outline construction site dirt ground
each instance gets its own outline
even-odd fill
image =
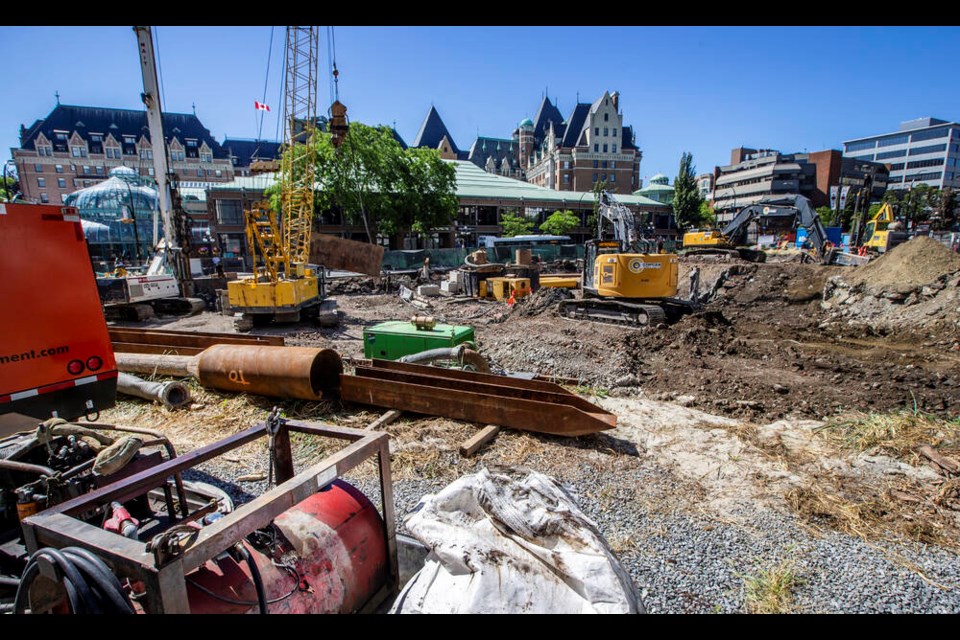
[[[571,388],[618,415],[617,429],[570,440],[505,429],[473,458],[460,458],[457,448],[482,425],[407,415],[383,429],[391,433],[398,520],[425,494],[486,465],[528,468],[547,473],[568,484],[635,580],[649,610],[656,612],[764,611],[764,590],[778,579],[786,585],[772,610],[819,612],[960,612],[960,480],[948,468],[960,455],[960,376],[959,271],[948,261],[911,289],[871,297],[869,286],[884,286],[881,275],[899,281],[890,265],[866,285],[856,282],[857,269],[803,264],[792,257],[761,264],[706,259],[682,260],[681,283],[698,268],[702,291],[715,293],[702,310],[669,326],[637,328],[564,319],[554,313],[560,293],[544,290],[515,305],[461,298],[431,297],[429,310],[414,307],[364,277],[336,282],[331,290],[341,313],[341,327],[271,326],[253,332],[286,336],[287,345],[329,347],[349,358],[363,358],[362,327],[427,312],[442,322],[474,326],[481,351],[496,369],[535,372],[578,380]],[[331,402],[306,403],[215,393],[194,387],[197,398],[190,410],[175,412],[124,398],[102,419],[164,430],[183,451],[247,428],[278,403],[289,416],[360,427],[375,419],[383,410]],[[252,444],[230,459],[210,462],[202,470],[242,499],[265,490],[266,450]],[[232,318],[208,312],[192,318],[155,318],[146,327],[233,333]],[[372,465],[351,478],[377,496]],[[306,444],[297,448],[303,462],[333,450]],[[881,425],[874,440],[859,436],[885,415],[900,421]],[[884,320],[874,308],[889,301],[898,305]],[[925,443],[942,459],[940,465],[917,451]],[[923,315],[921,320],[898,321],[900,311]],[[911,310],[898,303],[917,295]]]

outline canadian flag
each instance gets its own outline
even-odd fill
[[[255,101],[255,109],[257,110],[270,111],[270,107],[268,105]]]

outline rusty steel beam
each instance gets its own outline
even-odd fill
[[[284,338],[280,336],[269,336],[247,335],[205,332],[193,332],[116,327],[109,329],[110,339],[114,346],[114,351],[141,353],[177,353],[181,355],[194,355],[213,345],[222,344],[272,346],[284,346]]]
[[[501,377],[502,385],[479,379],[486,375],[460,372],[448,377],[449,370],[408,365],[422,369],[435,369],[428,374],[417,371],[399,371],[391,367],[357,367],[355,376],[341,375],[341,398],[347,401],[420,413],[562,436],[581,436],[616,427],[615,415],[550,383],[536,382],[537,386],[548,385],[552,390],[533,390],[516,383],[530,383]]]
[[[337,269],[365,274],[376,278],[380,276],[384,252],[384,248],[378,245],[340,238],[335,236],[324,234],[316,233],[312,235],[309,258],[310,263],[322,265],[328,269]]]
[[[342,362],[338,353],[330,349],[239,345],[213,345],[198,356],[198,377],[201,385],[208,388],[268,396],[313,400],[319,400],[330,395],[335,395],[342,369]]]
[[[413,375],[431,378],[431,384],[452,389],[474,390],[499,396],[529,399],[547,402],[555,402],[575,407],[589,413],[602,412],[603,409],[551,382],[521,379],[482,373],[382,360],[374,360],[370,367],[356,366],[356,375],[387,380],[402,380],[407,376]]]

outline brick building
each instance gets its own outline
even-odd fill
[[[731,220],[737,211],[767,196],[783,194],[798,194],[809,198],[814,208],[830,204],[830,186],[849,185],[856,191],[865,184],[866,177],[870,176],[872,183],[871,200],[881,199],[887,187],[889,169],[884,164],[844,157],[836,149],[809,153],[784,154],[776,150],[739,147],[731,151],[731,164],[715,168],[713,205],[719,224]]]
[[[21,125],[19,148],[10,149],[20,177],[21,189],[25,200],[59,204],[67,194],[106,180],[111,169],[121,166],[132,168],[142,176],[154,176],[152,149],[145,111],[65,105],[58,104],[47,117],[36,121],[29,127]],[[228,154],[194,114],[163,113],[163,122],[170,168],[183,181],[224,182],[234,179],[234,170]]]

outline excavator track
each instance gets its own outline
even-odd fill
[[[737,257],[745,261],[751,262],[762,263],[766,262],[767,255],[764,251],[760,250],[745,248],[731,249],[709,248],[703,248],[699,249],[695,249],[683,250],[682,256],[695,256],[726,255],[732,257]]]
[[[655,326],[667,322],[667,312],[660,306],[650,304],[630,303],[606,300],[585,299],[587,300],[565,300],[560,302],[558,308],[561,317],[578,321],[585,320],[640,327]]]

